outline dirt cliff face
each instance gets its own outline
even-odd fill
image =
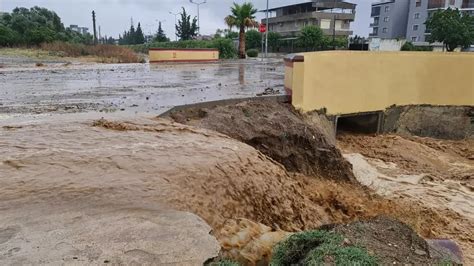
[[[342,181],[354,181],[350,164],[345,161],[330,136],[329,132],[333,131],[329,123],[320,123],[321,119],[308,119],[294,110],[291,105],[272,101],[245,101],[234,105],[222,105],[205,108],[192,108],[171,113],[170,116],[174,121],[185,124],[192,125],[217,131],[248,144],[285,166],[288,171],[297,172],[312,176],[317,176]]]
[[[429,137],[441,139],[459,140],[474,136],[474,107],[472,106],[441,106],[418,105],[414,106],[396,106],[387,109],[385,113],[385,120],[384,124],[385,132],[391,132],[407,136],[411,135],[423,137]]]

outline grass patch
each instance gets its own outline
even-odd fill
[[[342,236],[332,232],[320,230],[310,231],[294,234],[287,239],[279,243],[274,249],[271,266],[296,265],[324,265],[328,264],[333,265],[378,265],[376,258],[368,254],[364,248],[353,246],[345,246],[343,243],[344,238]]]
[[[60,57],[79,57],[90,56],[97,57],[97,61],[103,63],[143,63],[144,59],[138,55],[133,51],[127,47],[112,45],[87,45],[70,43],[62,42],[54,42],[52,43],[45,43],[41,45],[41,49],[48,52],[52,55]]]
[[[207,266],[240,266],[240,264],[234,261],[226,259],[215,262],[212,262],[208,264],[205,265]]]

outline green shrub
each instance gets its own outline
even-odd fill
[[[369,255],[365,249],[354,246],[346,246],[342,245],[344,237],[332,232],[317,230],[315,231],[309,231],[295,234],[286,239],[275,246],[271,263],[272,266],[278,266],[299,264],[304,265],[319,265],[324,264],[326,259],[329,258],[337,265],[378,265],[375,257]]]
[[[246,51],[247,55],[247,56],[253,58],[258,57],[259,51],[256,49],[250,49]]]
[[[211,48],[215,48],[219,50],[220,58],[223,59],[232,59],[237,57],[237,51],[231,39],[221,38],[216,39],[212,40]]]
[[[433,50],[432,47],[428,46],[416,46],[412,43],[411,42],[407,42],[401,47],[401,51],[431,51]]]
[[[246,41],[246,48],[249,49],[256,49],[261,47],[262,35],[261,33],[256,30],[249,30],[245,33]]]

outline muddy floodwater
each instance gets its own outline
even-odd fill
[[[284,67],[281,60],[274,59],[263,62],[255,60],[241,61],[227,61],[210,64],[180,64],[176,65],[126,64],[121,65],[48,63],[41,67],[37,67],[32,64],[27,64],[22,61],[8,64],[4,68],[0,68],[0,116],[4,118],[24,114],[41,114],[87,112],[98,112],[107,113],[116,112],[157,114],[167,110],[174,106],[179,105],[232,98],[253,97],[269,88],[276,94],[283,94]]]
[[[159,263],[173,265],[201,265],[205,260],[217,256],[219,248],[217,240],[210,234],[212,228],[200,217],[215,217],[204,211],[197,215],[185,211],[204,202],[192,189],[184,189],[193,177],[204,182],[213,173],[220,177],[222,169],[218,164],[239,166],[241,160],[260,156],[255,150],[239,142],[215,133],[197,131],[163,122],[163,128],[155,127],[157,122],[142,117],[153,117],[178,105],[225,99],[254,97],[269,88],[276,94],[284,94],[282,60],[256,61],[231,61],[212,64],[190,64],[168,65],[133,64],[111,65],[76,62],[72,63],[49,61],[39,68],[32,60],[16,58],[0,58],[0,170],[0,264],[99,264],[103,263],[122,264]],[[135,123],[145,122],[144,130],[110,131],[91,126],[93,121],[102,118],[130,119]],[[262,156],[264,167],[253,167],[259,170],[275,166]],[[223,170],[230,176],[238,176],[232,168]],[[183,177],[178,185],[176,176]],[[266,174],[256,173],[248,178]]]

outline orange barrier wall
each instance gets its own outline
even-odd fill
[[[474,106],[474,53],[395,52],[365,52],[343,51],[329,51],[324,52],[303,53],[286,58],[285,83],[286,89],[291,92],[293,105],[298,109],[304,112],[325,109],[328,114],[332,115],[379,111],[384,110],[393,105],[419,105],[424,104],[437,105]]]
[[[219,51],[216,49],[181,49],[153,48],[149,48],[149,57],[150,63],[178,62],[186,62],[190,63],[195,62],[214,62],[218,61],[219,57]]]

